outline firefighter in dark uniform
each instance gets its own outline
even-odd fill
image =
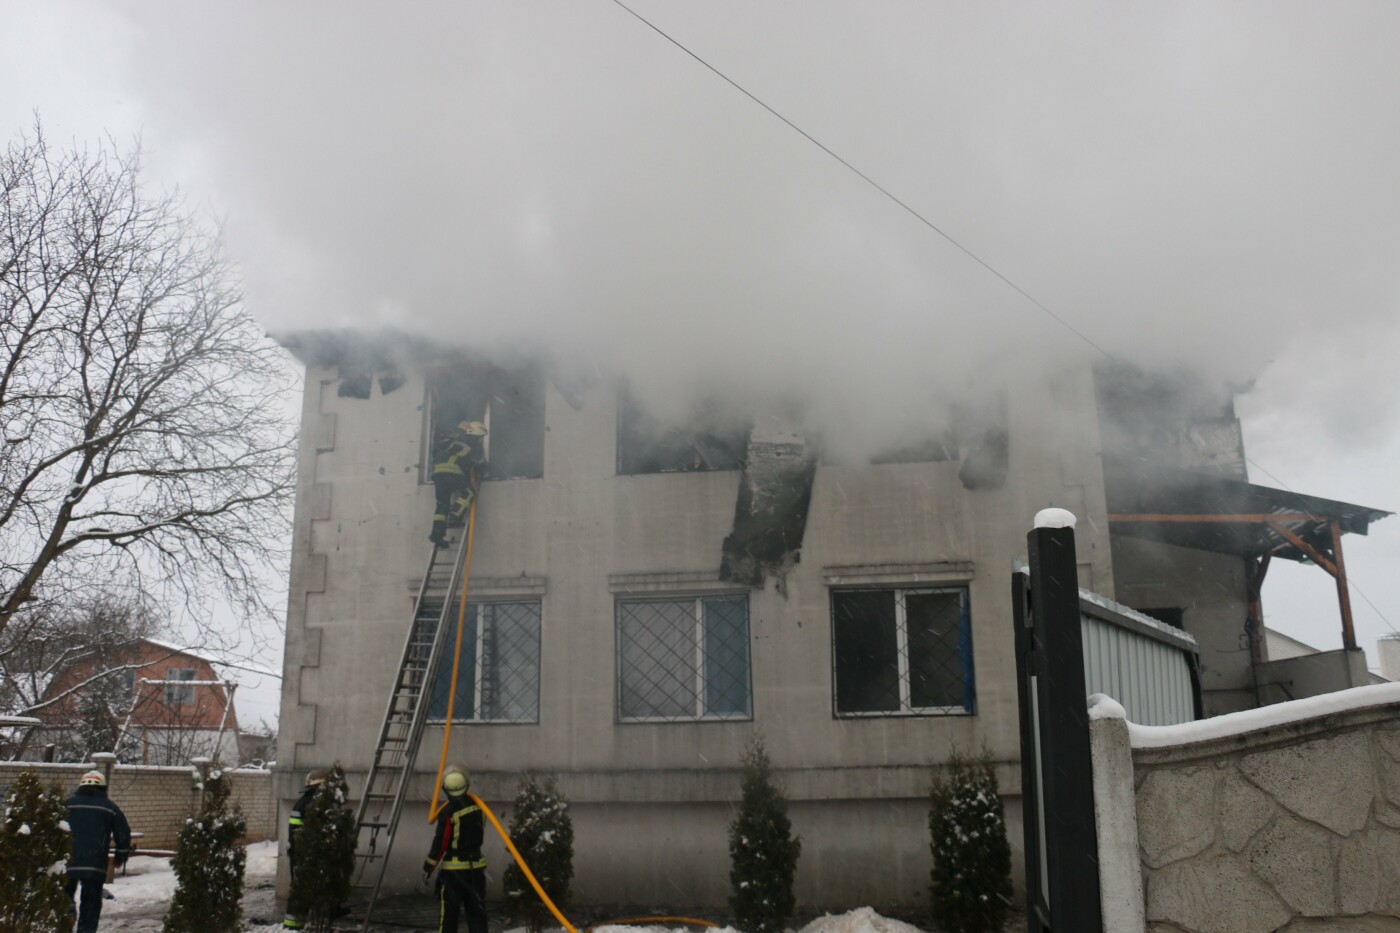
[[[479,421],[463,421],[436,442],[432,474],[436,495],[435,511],[430,539],[439,547],[447,547],[446,532],[449,527],[459,527],[463,524],[475,496],[485,458],[484,438],[488,434],[485,425]]]
[[[328,779],[328,772],[316,768],[308,773],[302,794],[293,805],[288,822],[288,838],[286,851],[290,873],[294,876],[296,869],[295,843],[298,835],[305,824],[305,815],[318,789]],[[294,914],[289,911],[284,916],[284,927],[288,929],[301,929],[305,923],[305,918]]]
[[[434,869],[438,869],[437,893],[440,901],[440,933],[458,933],[460,915],[465,912],[469,933],[487,933],[487,914],[485,904],[485,860],[481,853],[484,831],[482,811],[468,798],[469,776],[465,768],[453,765],[444,774],[442,785],[447,798],[437,820],[432,845],[423,866],[425,884],[430,879]]]
[[[102,771],[92,770],[83,774],[76,792],[66,800],[67,820],[71,835],[71,853],[66,865],[66,891],[70,900],[81,885],[77,916],[76,933],[96,933],[103,902],[103,888],[107,872],[109,843],[115,843],[113,861],[116,868],[124,865],[130,853],[131,837],[129,825],[121,809],[109,798],[106,778]]]

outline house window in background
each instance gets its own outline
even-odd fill
[[[622,721],[660,721],[751,718],[751,696],[748,607],[747,596],[702,596],[696,597],[618,600],[616,606],[619,667],[618,718]]]
[[[165,705],[172,707],[186,705],[192,705],[195,701],[195,689],[193,685],[188,686],[172,683],[167,683],[164,690],[165,700]],[[167,670],[165,680],[170,681],[193,681],[195,677],[195,670],[188,668],[171,668]]]
[[[974,712],[972,653],[967,588],[961,587],[832,590],[835,714],[840,716],[964,714]]]
[[[452,714],[454,722],[539,722],[541,603],[537,601],[467,603],[464,619],[456,692]],[[439,661],[427,718],[441,723],[446,717],[456,639],[454,623]],[[456,620],[455,604],[448,618]]]

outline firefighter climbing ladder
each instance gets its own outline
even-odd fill
[[[454,559],[444,560],[451,550],[434,548],[414,605],[414,613],[373,754],[363,794],[357,812],[356,888],[367,892],[363,929],[367,931],[379,893],[424,729],[434,675],[450,630],[456,592],[464,594],[469,573],[477,507],[474,500],[465,532],[458,538]]]

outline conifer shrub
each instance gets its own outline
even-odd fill
[[[550,776],[541,781],[532,773],[521,782],[515,798],[509,828],[510,837],[545,892],[562,912],[571,896],[570,886],[573,875],[573,830],[568,803],[558,791],[555,778]],[[513,914],[522,917],[530,933],[538,933],[553,922],[552,915],[518,866],[513,862],[504,872],[505,898]]]
[[[933,921],[938,929],[954,933],[998,933],[1002,930],[1011,902],[1011,852],[1004,819],[1003,807],[989,751],[984,750],[978,758],[967,758],[954,751],[944,774],[935,773],[931,790],[929,820],[933,866],[931,874],[931,901]]]
[[[801,849],[800,838],[793,836],[787,812],[788,802],[781,788],[775,782],[763,739],[756,734],[742,756],[742,782],[739,809],[729,828],[731,904],[737,927],[747,933],[780,933],[795,909],[794,876]]]
[[[178,884],[164,920],[163,933],[237,933],[241,924],[241,905],[247,851],[239,844],[246,831],[246,822],[239,806],[229,807],[230,781],[215,767],[204,782],[202,803],[199,812],[178,831],[175,854],[171,863]]]
[[[46,790],[33,772],[21,772],[4,800],[0,822],[0,933],[28,933],[32,931],[68,931],[72,925],[70,913],[72,902],[65,894],[63,874],[53,872],[54,866],[69,857],[69,846],[63,790],[55,784]]]
[[[305,918],[307,930],[314,931],[330,931],[332,921],[349,898],[354,865],[357,836],[354,814],[347,805],[348,791],[344,770],[337,761],[332,768],[326,781],[320,785],[303,815],[304,823],[296,838],[296,864],[289,893],[288,913]]]

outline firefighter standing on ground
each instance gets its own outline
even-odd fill
[[[485,461],[484,437],[488,434],[485,425],[479,421],[462,421],[436,443],[432,476],[436,493],[436,506],[430,538],[438,547],[446,547],[446,530],[451,527],[460,527],[464,522],[476,493],[480,470]]]
[[[432,845],[423,866],[424,882],[429,880],[435,868],[439,870],[437,889],[440,905],[440,933],[457,933],[461,913],[465,911],[469,933],[487,933],[487,916],[485,904],[485,861],[481,851],[484,834],[482,811],[468,798],[469,776],[465,768],[453,765],[445,772],[442,783],[447,799],[437,819]]]
[[[288,822],[288,838],[286,850],[290,874],[295,875],[296,869],[295,841],[305,824],[305,815],[318,789],[328,778],[328,772],[316,768],[308,773],[302,794],[293,805]],[[304,926],[305,918],[294,914],[289,909],[284,918],[284,927],[288,929],[300,929]]]
[[[116,867],[124,866],[130,853],[131,838],[129,825],[121,809],[107,797],[107,779],[102,771],[92,770],[83,774],[76,792],[66,800],[71,837],[71,852],[66,869],[66,890],[70,900],[81,885],[81,891],[77,915],[76,933],[96,933],[103,902],[103,886],[107,875],[109,843],[115,843],[113,862]]]

